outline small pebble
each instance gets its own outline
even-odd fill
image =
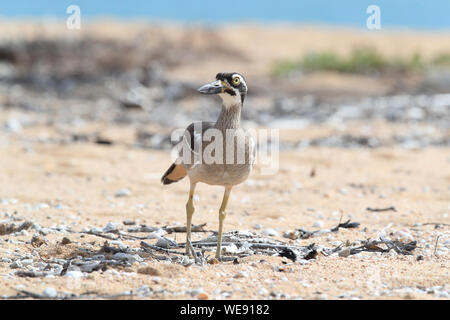
[[[109,222],[102,230],[102,231],[107,233],[113,231],[117,230],[119,225],[120,224],[116,223]]]
[[[204,289],[200,287],[201,288],[197,288],[191,291],[190,294],[193,296],[197,296],[201,294],[202,293],[204,293]]]
[[[169,239],[162,237],[160,237],[156,243],[155,245],[162,248],[168,248],[173,245],[176,245],[176,243],[175,243]]]
[[[113,255],[112,259],[117,260],[127,260],[131,263],[136,262],[134,261],[140,262],[144,261],[143,260],[140,256],[136,254],[134,255],[121,252],[118,252]]]
[[[131,195],[131,190],[127,189],[129,188],[119,189],[115,194],[115,197],[126,197],[130,195]]]
[[[322,228],[324,224],[323,223],[323,222],[319,220],[319,221],[314,222],[314,224],[312,226],[316,228]]]
[[[151,239],[157,239],[165,235],[166,233],[166,231],[164,229],[160,228],[155,231],[149,233],[148,238]]]
[[[197,294],[197,299],[202,300],[206,300],[210,297],[205,293],[204,292],[200,293],[198,296]]]
[[[270,236],[278,236],[278,232],[276,230],[268,228],[269,229],[264,229],[262,232],[263,235]]]
[[[316,297],[317,300],[327,300],[328,298],[329,297],[325,294],[318,294]]]
[[[146,297],[146,296],[150,295],[151,291],[151,290],[148,285],[144,285],[140,287],[137,290],[137,292],[138,296],[142,297]]]
[[[13,119],[8,119],[6,123],[6,129],[11,132],[16,133],[20,132],[22,129],[22,124],[16,119],[11,118]]]
[[[50,298],[55,298],[57,296],[57,292],[54,288],[48,287],[50,288],[46,288],[43,292],[43,296]]]
[[[25,267],[31,265],[33,263],[33,259],[23,259],[22,261],[21,259],[21,264]]]
[[[31,242],[32,246],[36,248],[37,247],[39,247],[45,243],[45,240],[41,237],[37,235],[36,235],[32,237]]]
[[[75,279],[79,279],[79,278],[83,277],[83,273],[81,271],[73,270],[74,271],[69,271],[64,275],[67,277]]]
[[[248,277],[247,273],[243,271],[239,271],[239,272],[235,274],[233,278],[246,278]]]
[[[64,237],[61,242],[62,245],[66,245],[72,242],[71,241],[69,238],[65,237]]]
[[[338,255],[341,257],[346,257],[350,256],[350,248],[346,248],[348,249],[345,249],[339,252]]]
[[[34,209],[40,210],[43,209],[47,209],[51,207],[48,204],[44,203],[41,203],[37,204],[35,207],[34,205]]]
[[[265,296],[269,294],[268,290],[264,288],[260,288],[258,291],[258,294],[261,295]]]

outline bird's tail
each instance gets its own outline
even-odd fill
[[[173,163],[170,167],[164,174],[161,179],[161,182],[165,185],[173,183],[178,181],[184,178],[187,174],[187,172],[185,168],[180,164]]]

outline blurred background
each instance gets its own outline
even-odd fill
[[[301,148],[309,145],[347,147],[372,147],[399,145],[414,148],[430,145],[449,145],[450,106],[450,22],[446,17],[450,7],[449,1],[372,1],[348,0],[337,3],[329,1],[282,1],[274,5],[272,1],[198,1],[194,4],[180,1],[148,1],[132,0],[125,2],[95,1],[17,1],[0,3],[0,128],[15,133],[30,134],[30,140],[40,136],[41,142],[97,141],[104,144],[119,142],[141,147],[170,148],[169,134],[171,129],[184,126],[194,120],[215,118],[220,110],[209,98],[201,97],[195,90],[202,84],[213,79],[217,72],[236,71],[245,75],[250,89],[243,116],[246,127],[270,127],[282,129],[282,147],[287,148]],[[118,137],[105,133],[97,126],[87,129],[86,123],[113,123],[121,127],[133,124]],[[369,30],[367,21],[373,13],[366,10],[374,4],[380,8],[379,29]],[[74,12],[68,9],[72,4],[79,7],[78,26],[68,28]],[[42,126],[36,131],[25,129]]]

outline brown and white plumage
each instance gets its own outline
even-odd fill
[[[180,156],[174,164],[166,171],[161,180],[163,184],[169,184],[180,180],[187,175],[190,180],[190,192],[188,201],[186,205],[187,219],[187,243],[190,238],[191,219],[194,211],[193,199],[196,183],[201,182],[212,185],[220,185],[225,187],[225,193],[219,213],[219,225],[218,242],[216,257],[220,258],[223,224],[226,214],[225,210],[232,187],[246,180],[252,169],[255,158],[256,147],[252,137],[243,130],[240,126],[241,112],[244,100],[247,93],[247,86],[242,75],[235,73],[218,73],[215,81],[200,88],[199,92],[206,94],[219,94],[223,100],[221,112],[216,122],[195,122],[188,126],[183,137]],[[217,144],[211,145],[215,141],[210,133],[222,134],[222,148],[217,148]],[[207,154],[208,148],[216,146],[209,155]],[[226,135],[233,137],[231,144]],[[186,254],[190,253],[186,244]]]

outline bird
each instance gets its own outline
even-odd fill
[[[191,256],[188,243],[191,238],[191,231],[192,217],[195,210],[193,201],[196,185],[201,182],[210,185],[224,186],[224,193],[219,212],[219,227],[217,235],[217,246],[215,258],[221,260],[221,252],[223,228],[228,202],[232,188],[246,180],[252,171],[254,165],[256,153],[255,141],[251,134],[241,129],[241,113],[248,89],[245,79],[242,74],[235,72],[224,72],[217,74],[214,81],[201,86],[198,90],[201,94],[210,95],[219,95],[222,100],[222,106],[217,121],[200,121],[191,123],[185,130],[180,143],[180,150],[176,160],[162,176],[161,182],[166,185],[179,181],[188,175],[190,183],[189,197],[186,206],[186,255]]]

